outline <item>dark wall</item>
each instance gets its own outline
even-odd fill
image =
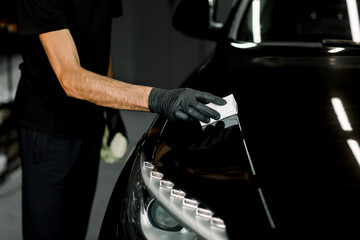
[[[16,0],[2,0],[0,4],[0,20],[5,20],[8,22],[14,22],[16,21],[15,17],[16,5]]]
[[[115,77],[120,80],[131,83],[168,88],[173,88],[178,86],[180,82],[194,70],[209,54],[214,47],[214,43],[188,37],[176,31],[171,25],[171,19],[174,9],[180,0],[123,0],[123,5],[124,15],[120,18],[115,19],[113,25],[112,52],[113,64]]]

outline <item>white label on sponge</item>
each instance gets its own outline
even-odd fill
[[[211,118],[209,123],[205,123],[200,121],[200,123],[202,126],[213,123],[213,122],[218,121],[225,118],[230,116],[235,115],[238,113],[238,107],[235,99],[233,95],[234,94],[232,94],[222,98],[224,99],[228,102],[226,104],[222,106],[211,103],[205,105],[215,110],[220,113],[220,119],[216,120]]]

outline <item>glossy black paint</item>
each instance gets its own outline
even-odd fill
[[[222,96],[234,94],[238,104],[238,117],[240,124],[225,128],[223,122],[203,128],[197,123],[168,122],[160,117],[144,136],[137,150],[143,150],[146,154],[164,175],[187,192],[192,198],[198,199],[225,221],[230,239],[358,239],[360,235],[358,228],[360,224],[360,169],[354,152],[350,149],[349,140],[359,144],[360,102],[360,48],[355,44],[339,44],[344,50],[334,53],[328,51],[340,46],[333,42],[260,43],[254,47],[242,49],[231,40],[227,39],[219,42],[213,57],[196,71],[185,81],[184,86],[206,91]],[[342,128],[332,103],[334,99],[341,100],[352,128],[351,132]]]
[[[233,92],[239,105],[239,119],[256,173],[256,181],[262,189],[276,227],[276,236],[293,239],[302,239],[310,235],[322,239],[351,239],[358,237],[357,226],[359,222],[359,185],[360,175],[359,166],[347,142],[350,138],[359,142],[358,130],[359,126],[359,62],[359,49],[348,49],[339,54],[328,54],[326,48],[286,47],[276,47],[266,46],[245,50],[235,49],[227,44],[202,73],[197,73],[196,81],[187,84],[191,87],[206,90],[224,96]],[[249,229],[248,222],[239,224],[235,221],[245,215],[233,215],[236,204],[214,205],[210,206],[216,210],[226,205],[227,215],[220,216],[227,222],[229,233],[234,239],[243,232],[241,226]],[[353,129],[350,133],[342,130],[331,103],[331,99],[336,97],[342,100]],[[209,149],[209,154],[202,153],[201,158],[221,163],[226,159],[231,159],[239,164],[241,157],[233,153],[230,158],[227,153],[240,149],[230,145],[220,147],[224,157],[215,156]],[[233,192],[229,190],[229,194],[213,194],[212,199],[230,199]],[[256,220],[251,228],[256,235],[262,227]],[[226,67],[219,72],[219,68],[213,68],[212,65],[221,66],[222,62]],[[241,136],[231,140],[241,145]],[[240,183],[234,191],[243,192]],[[204,166],[211,166],[211,161],[204,161]],[[189,162],[189,155],[183,160]],[[226,180],[221,183],[227,186]],[[202,199],[208,199],[205,195]]]
[[[325,48],[313,49],[290,47],[283,48],[263,47],[246,50],[241,50],[226,46],[224,52],[218,56],[201,72],[196,74],[196,81],[187,84],[188,86],[213,92],[224,96],[231,93],[235,94],[239,107],[239,118],[243,130],[242,135],[237,127],[232,127],[230,136],[218,144],[209,148],[188,151],[178,146],[182,150],[172,150],[161,158],[160,171],[171,172],[166,175],[175,176],[174,181],[188,191],[192,190],[197,198],[202,200],[225,220],[230,236],[236,239],[237,234],[242,234],[250,229],[254,231],[247,234],[259,234],[258,230],[263,229],[267,234],[269,224],[264,216],[261,216],[262,206],[253,203],[259,200],[256,193],[257,185],[262,189],[276,227],[276,234],[286,238],[303,238],[310,235],[326,239],[358,236],[356,227],[360,220],[358,203],[360,199],[358,191],[360,176],[359,166],[347,143],[348,139],[360,140],[357,133],[359,114],[359,59],[356,55],[357,49],[346,50],[340,55],[328,55]],[[163,133],[176,139],[179,144],[186,144],[202,137],[195,135],[196,128],[192,129],[179,123],[168,123],[171,127]],[[353,128],[353,132],[345,132],[341,128],[331,103],[333,97],[341,98]],[[242,141],[243,134],[257,173],[255,184],[251,183],[252,176]],[[233,179],[227,178],[223,168],[237,169],[238,173]],[[228,67],[221,72],[210,66],[222,62]],[[210,179],[206,175],[212,171],[221,175]],[[228,76],[219,83],[218,76]],[[177,168],[165,165],[172,162]],[[243,207],[250,211],[245,215]],[[251,185],[252,195],[248,192]],[[245,174],[247,178],[239,180]],[[240,193],[241,197],[236,197],[236,193]],[[211,135],[202,138],[213,138]],[[171,145],[166,142],[161,145]],[[239,231],[242,225],[244,230]],[[204,171],[203,175],[198,172]]]

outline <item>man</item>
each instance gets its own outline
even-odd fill
[[[15,101],[17,120],[19,124],[19,137],[23,171],[23,239],[84,239],[86,233],[97,177],[100,147],[104,128],[103,117],[103,107],[118,109],[155,112],[163,115],[171,120],[198,120],[209,122],[210,118],[219,118],[219,113],[205,106],[204,103],[212,102],[220,105],[225,104],[224,100],[211,94],[188,89],[179,89],[167,90],[125,83],[105,76],[108,68],[110,49],[110,37],[112,17],[121,15],[116,10],[120,3],[116,0],[18,0],[18,30],[23,60],[21,67],[21,77]]]

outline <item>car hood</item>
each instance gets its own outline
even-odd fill
[[[238,115],[205,127],[196,122],[166,122],[159,133],[159,139],[153,155],[153,161],[166,177],[225,221],[230,239],[237,239],[241,236],[301,239],[310,235],[322,239],[339,239],[360,237],[356,227],[360,224],[359,189],[360,178],[359,157],[359,117],[360,95],[359,91],[360,59],[345,49],[342,54],[328,54],[328,49],[261,47],[246,50],[229,48],[222,51],[192,76],[197,81],[188,81],[186,86],[211,92],[221,96],[234,94],[238,104]]]

